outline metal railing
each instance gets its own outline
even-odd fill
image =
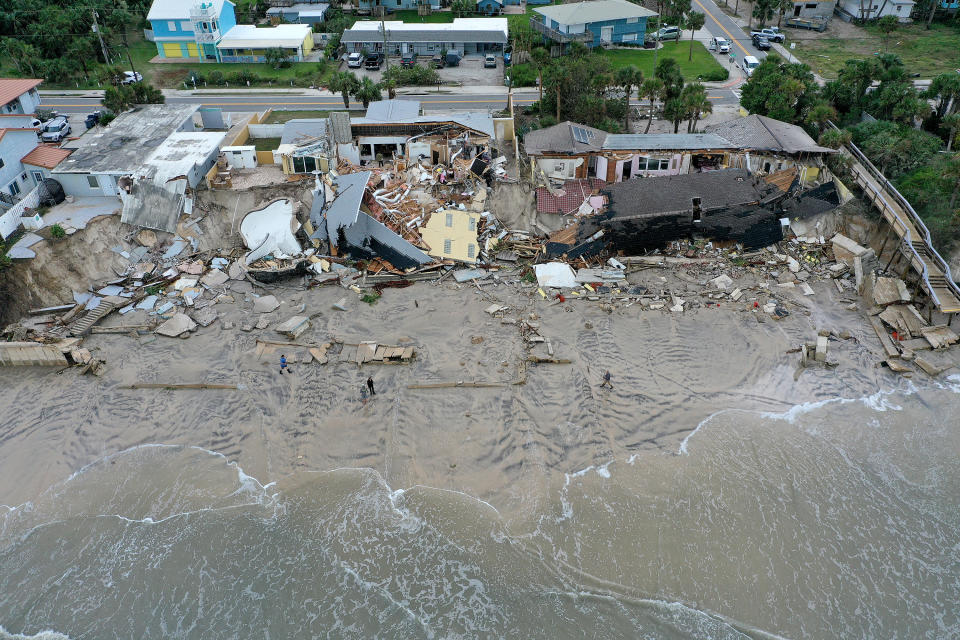
[[[943,273],[946,286],[959,301],[960,299],[960,287],[954,281],[948,264],[933,247],[931,235],[923,221],[910,204],[852,141],[845,145],[849,154],[879,183],[883,190],[890,194],[903,211],[908,215],[913,226],[923,236],[921,240],[927,248],[930,258]],[[921,266],[921,276],[931,297],[938,307],[943,306],[929,279],[929,272],[925,261],[912,244],[910,229],[891,206],[883,194],[876,190],[874,194],[883,201],[884,206],[896,220],[903,232],[901,237]],[[828,125],[833,129],[839,131],[835,124],[829,121]]]
[[[593,32],[586,30],[581,33],[572,34],[568,33],[564,33],[555,29],[551,28],[535,17],[530,17],[530,24],[532,28],[553,41],[560,43],[564,43],[577,41],[584,42],[588,42],[593,40],[594,36]]]

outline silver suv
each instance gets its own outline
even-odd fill
[[[62,116],[58,116],[44,124],[41,134],[41,140],[44,142],[51,142],[58,143],[71,134],[71,127],[66,117]]]

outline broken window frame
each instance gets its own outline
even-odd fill
[[[448,239],[444,239],[444,254],[448,255],[452,253],[452,239],[446,238]]]

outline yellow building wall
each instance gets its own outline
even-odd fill
[[[312,32],[309,32],[306,37],[303,44],[303,55],[306,56],[314,47],[314,43],[313,36]]]
[[[466,211],[452,210],[443,210],[432,214],[430,220],[421,230],[421,236],[429,248],[427,252],[430,256],[442,259],[449,259],[472,264],[476,263],[480,248],[477,238],[477,226],[480,220],[479,213]]]

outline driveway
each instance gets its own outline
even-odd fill
[[[484,68],[484,56],[477,54],[471,54],[464,57],[458,67],[447,67],[437,70],[444,83],[457,82],[464,86],[504,86],[502,54],[497,54],[497,68]],[[380,70],[348,69],[360,78],[367,76],[376,82],[380,81],[386,68],[385,63]],[[417,64],[424,65],[429,65],[431,60],[430,56],[422,55],[417,58]],[[392,65],[400,65],[400,57],[390,57],[388,62]]]

